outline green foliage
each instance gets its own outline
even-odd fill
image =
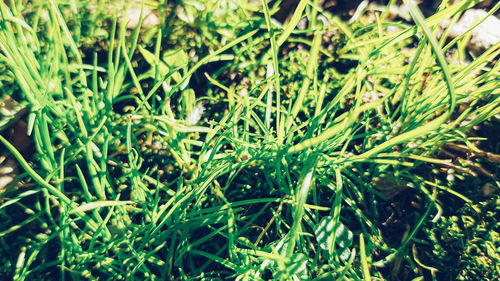
[[[329,216],[324,216],[321,220],[315,230],[316,239],[321,249],[328,252],[333,252],[339,255],[340,259],[347,261],[351,253],[350,248],[353,242],[353,234],[346,226],[341,223],[338,226],[335,231],[333,217]],[[329,250],[335,248],[332,244],[333,237],[335,240],[335,245],[337,249],[336,251]]]
[[[438,41],[435,37],[440,21],[457,16],[480,1],[463,1],[454,5],[444,1],[437,13],[425,20],[416,6],[405,0],[415,23],[388,21],[386,12],[366,10],[348,25],[318,5],[319,1],[300,1],[290,20],[282,24],[271,18],[279,6],[268,7],[267,2],[211,1],[57,1],[1,1],[0,43],[2,69],[7,69],[0,82],[30,111],[26,120],[35,151],[22,153],[2,135],[0,141],[25,172],[19,175],[17,189],[0,195],[1,275],[18,280],[44,279],[245,280],[312,280],[390,278],[411,279],[446,271],[449,255],[464,259],[449,276],[470,280],[478,276],[498,277],[498,254],[498,222],[493,219],[498,209],[498,189],[485,205],[460,194],[438,169],[455,169],[457,177],[481,166],[465,161],[452,161],[438,153],[445,144],[460,144],[476,155],[495,156],[498,151],[481,154],[469,130],[500,113],[499,42],[470,62],[465,62],[467,35],[446,44],[445,36]],[[147,28],[138,27],[127,29],[127,10],[139,7],[153,9],[160,19],[160,24]],[[451,197],[469,204],[452,215],[442,215],[441,200]],[[435,258],[436,264],[424,265]]]
[[[500,209],[499,196],[495,196],[489,200],[472,205],[468,204],[457,211],[455,215],[443,218],[443,220],[430,230],[430,237],[433,244],[432,255],[427,257],[430,260],[434,260],[434,264],[442,273],[442,278],[460,280],[475,280],[480,276],[486,280],[494,280],[500,278],[500,269],[498,265],[500,261],[500,257],[498,251],[500,244],[500,237],[498,231],[499,223],[496,215]]]

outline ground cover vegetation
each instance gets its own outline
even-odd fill
[[[391,0],[372,9],[362,5],[351,18],[330,13],[320,0],[300,1],[282,23],[272,16],[280,10],[281,2],[216,0],[202,1],[36,0],[0,2],[0,80],[2,92],[2,155],[18,164],[14,180],[0,190],[0,275],[2,280],[464,280],[496,280],[500,278],[499,235],[499,136],[500,90],[500,42],[476,55],[469,53],[470,30],[452,40],[446,34],[464,12],[482,1],[444,1],[427,19],[412,1],[403,1],[409,14],[408,20],[391,14],[391,9],[402,4]],[[491,4],[489,14],[497,12],[500,4]],[[149,16],[158,18],[158,23],[146,25]],[[450,18],[452,23],[444,29],[439,23]],[[126,16],[134,9],[139,12],[132,19]]]

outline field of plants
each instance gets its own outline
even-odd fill
[[[500,40],[491,26],[484,40],[478,29],[498,20],[500,2],[473,0],[451,1],[416,1],[230,0],[8,0],[0,2],[0,280],[449,280],[500,280]],[[460,32],[456,29],[473,9],[481,14]]]

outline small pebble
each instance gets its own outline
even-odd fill
[[[494,15],[490,15],[480,24],[472,30],[472,36],[469,42],[468,46],[474,55],[479,55],[487,49],[500,41],[500,19]],[[461,35],[465,32],[477,22],[486,16],[489,13],[480,9],[468,9],[463,15],[459,21],[450,28],[449,37],[454,38]],[[449,24],[451,20],[446,20],[441,23],[441,28],[446,28]]]
[[[493,194],[495,193],[497,188],[491,183],[487,183],[482,186],[481,191],[483,197],[488,197]]]

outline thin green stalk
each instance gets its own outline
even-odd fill
[[[264,12],[265,18],[270,40],[271,45],[272,63],[268,65],[268,78],[274,75],[274,89],[276,92],[276,125],[278,144],[283,144],[283,130],[280,130],[281,126],[281,107],[280,78],[278,56],[278,51],[279,47],[276,41],[272,25],[270,12],[266,1],[262,0],[262,4],[264,8]],[[268,92],[267,106],[266,111],[266,115],[265,119],[267,128],[270,130],[271,107],[272,99],[272,88],[270,88]]]
[[[363,280],[366,281],[370,281],[371,279],[369,268],[367,261],[367,257],[365,243],[364,237],[363,233],[360,233],[359,237],[360,243],[360,254],[361,264],[363,275]]]
[[[305,209],[304,210],[304,206],[308,197],[310,187],[313,183],[313,176],[316,163],[316,155],[310,154],[307,159],[302,173],[303,174],[300,187],[297,192],[296,196],[297,204],[295,207],[293,224],[288,235],[288,242],[286,246],[286,257],[291,258],[294,252],[298,237],[301,227]]]
[[[291,110],[288,115],[285,122],[285,132],[288,132],[294,120],[298,113],[303,107],[303,103],[305,99],[306,95],[310,90],[309,87],[314,75],[314,70],[316,69],[319,57],[319,50],[321,46],[322,32],[321,25],[316,27],[317,29],[314,36],[312,46],[309,55],[308,62],[304,79],[300,90]]]
[[[309,1],[307,0],[301,0],[298,4],[292,16],[285,29],[276,42],[278,48],[284,43],[295,29],[295,28],[301,19],[302,17],[303,12]]]
[[[3,144],[12,154],[18,161],[19,163],[32,178],[40,185],[45,188],[57,198],[72,208],[76,208],[79,206],[71,200],[59,190],[44,180],[27,162],[16,148],[11,144],[0,134],[0,140]],[[90,218],[82,212],[78,212],[77,215],[81,217],[94,232],[97,228],[96,223]]]

